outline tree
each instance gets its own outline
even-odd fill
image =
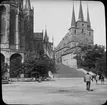
[[[38,64],[39,54],[38,56],[37,52],[30,52],[30,51],[25,54],[25,59],[22,65],[22,69],[21,67],[22,72],[26,75],[24,76],[30,77],[32,73],[32,71],[36,66]]]
[[[54,64],[53,59],[50,59],[47,55],[42,52],[38,54],[39,53],[33,52],[28,52],[25,57],[25,60],[23,64],[22,65],[24,74],[28,76],[29,77],[36,74],[37,73],[38,73],[42,76],[44,76],[48,75],[48,71],[50,70],[51,72],[55,72],[54,68]]]
[[[100,74],[104,74],[107,78],[107,73],[106,60],[106,52],[104,52],[103,56],[97,60],[95,66],[96,64],[96,71]]]
[[[104,46],[99,45],[95,44],[97,45],[80,45],[79,47],[80,49],[77,53],[76,57],[78,66],[83,68],[87,70],[88,71],[92,70],[92,68],[93,68],[97,69],[93,71],[96,73],[98,72],[98,71],[102,73],[103,72],[104,73],[106,72],[104,72],[106,67],[104,66],[106,62],[105,55]]]

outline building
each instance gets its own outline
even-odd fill
[[[20,61],[20,63],[24,62],[24,59],[26,52],[31,51],[38,51],[39,46],[43,46],[39,48],[42,48],[49,57],[52,57],[52,47],[53,45],[50,41],[49,43],[49,39],[47,35],[47,30],[45,30],[45,36],[43,36],[43,32],[34,33],[34,24],[33,26],[34,18],[34,8],[32,7],[31,6],[30,0],[5,0],[7,1],[3,1],[0,5],[0,47],[1,53],[0,51],[1,64],[4,63],[2,64],[6,63],[10,68],[10,70],[9,72],[11,73],[12,61],[14,61],[18,58]]]
[[[47,34],[47,29],[45,29],[45,34],[42,30],[42,32],[38,32],[34,33],[34,40],[33,38],[34,47],[35,51],[39,52],[37,51],[43,51],[44,53],[44,54],[48,55],[48,57],[52,59],[53,57],[53,52],[54,54],[53,49],[53,42],[49,42],[49,38]]]
[[[72,58],[74,57],[74,54],[76,46],[78,46],[80,44],[93,44],[93,29],[91,28],[91,24],[90,20],[88,6],[87,9],[87,19],[85,22],[82,8],[82,4],[80,0],[80,4],[79,13],[78,19],[76,22],[74,8],[74,3],[73,6],[72,16],[71,25],[68,32],[67,33],[60,42],[56,48],[55,55],[56,59],[56,63],[62,63],[71,67],[77,67],[76,59]]]

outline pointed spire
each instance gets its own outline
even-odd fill
[[[30,0],[26,0],[25,3],[24,8],[23,6],[24,12],[28,17],[31,13],[31,7]]]
[[[88,4],[87,7],[87,22],[89,27],[91,27],[89,14]]]
[[[52,37],[53,49],[54,51],[54,36],[52,36]]]
[[[27,10],[31,10],[31,7],[30,0],[26,0],[25,5],[25,9]]]
[[[54,43],[54,36],[52,36],[52,43]]]
[[[48,42],[49,39],[47,35],[47,29],[45,25],[45,32],[44,41]]]
[[[75,27],[75,21],[76,23],[75,19],[74,6],[74,1],[73,3],[73,7],[72,16],[71,27]]]
[[[19,9],[23,9],[23,0],[18,0],[18,5]],[[15,1],[16,0],[14,0],[14,1]]]
[[[80,0],[80,4],[79,15],[78,20],[83,21],[84,21],[83,12],[82,7],[81,0]]]
[[[45,24],[45,34],[47,37],[47,26]]]

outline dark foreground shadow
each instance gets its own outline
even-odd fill
[[[107,105],[107,99],[106,102],[103,104],[101,105]]]

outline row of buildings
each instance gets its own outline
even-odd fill
[[[55,53],[56,63],[63,63],[63,64],[71,67],[72,68],[78,68],[77,65],[77,60],[75,58],[76,53],[78,50],[78,46],[81,44],[85,44],[83,45],[89,44],[93,44],[93,39],[94,41],[93,34],[93,29],[91,27],[91,23],[90,19],[88,5],[87,8],[87,18],[85,21],[82,8],[82,3],[80,0],[80,4],[79,13],[78,20],[75,19],[75,15],[74,4],[73,5],[71,24],[71,25],[68,31],[64,37],[63,38],[58,45],[55,50]]]
[[[53,42],[49,42],[49,38],[47,34],[47,29],[44,30],[46,31],[36,32],[35,34],[34,29],[34,8],[32,7],[31,6],[30,0],[5,0],[7,1],[3,1],[0,5],[0,52],[1,50],[0,55],[1,61],[2,63],[6,63],[10,68],[11,64],[11,61],[19,57],[21,58],[21,63],[24,62],[24,59],[26,52],[31,51],[29,52],[36,51],[36,52],[39,51],[44,50],[44,53],[48,55],[51,58],[53,58]]]

